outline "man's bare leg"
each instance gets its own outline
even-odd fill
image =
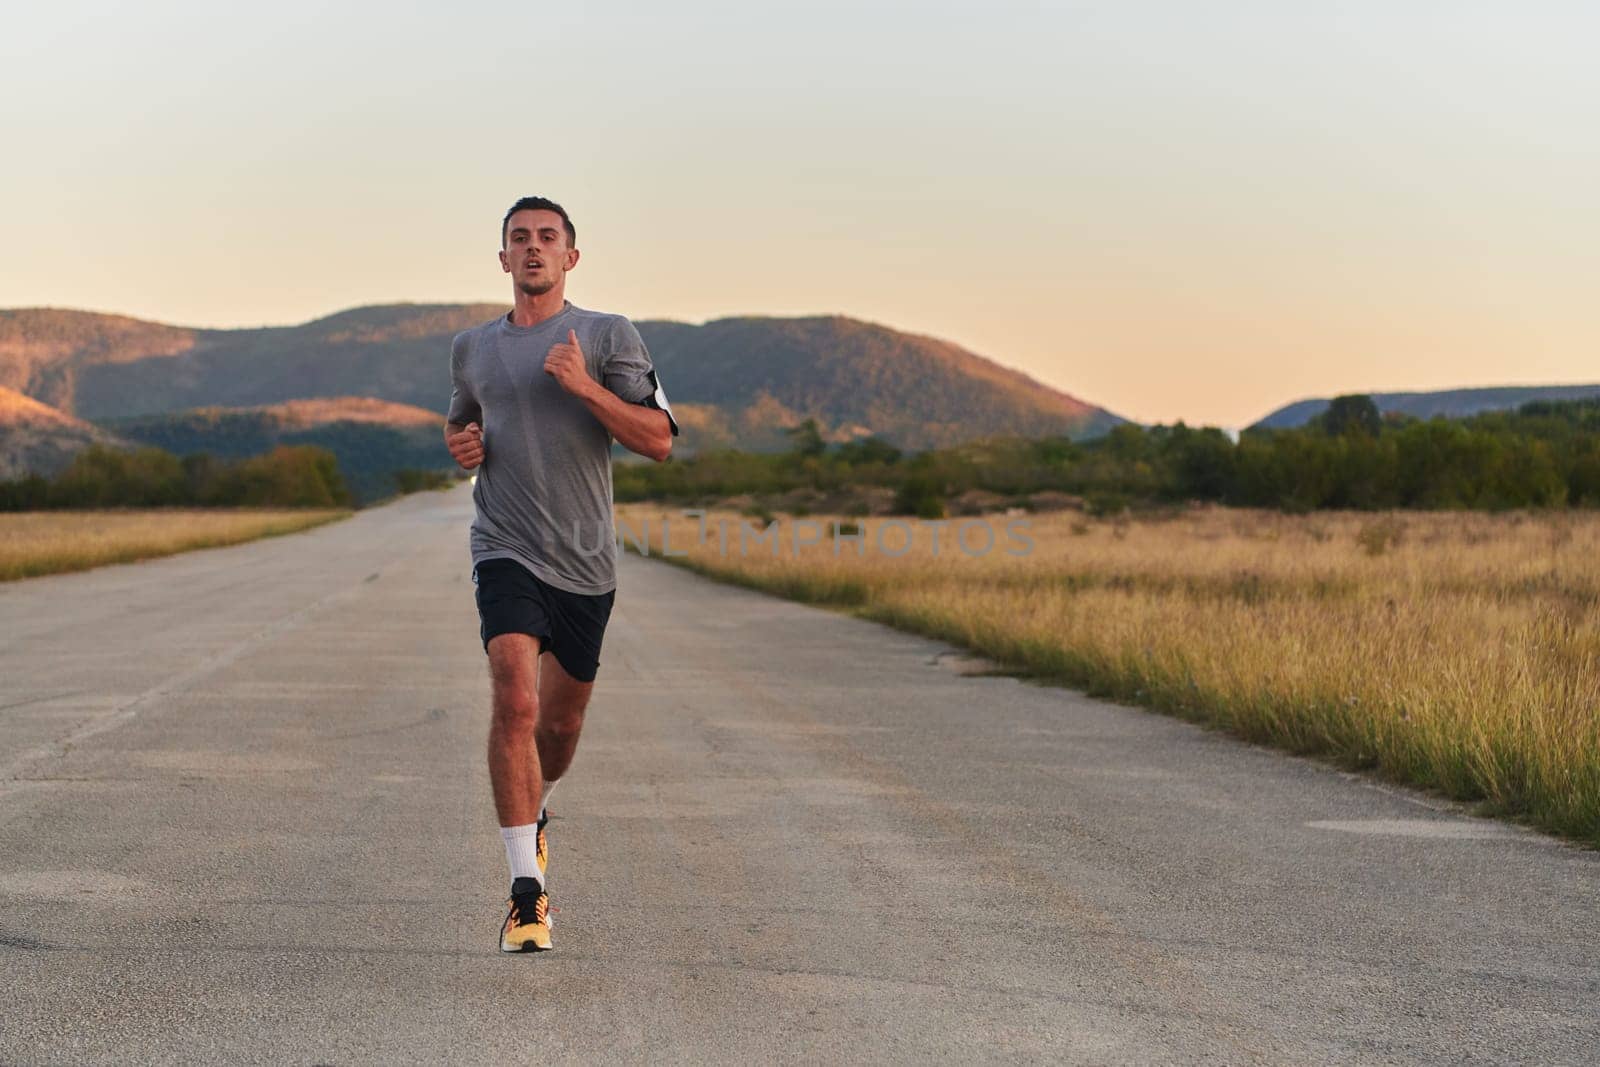
[[[493,793],[512,880],[508,914],[501,928],[500,949],[507,952],[551,949],[548,896],[544,888],[544,858],[537,821],[541,803],[541,768],[534,734],[539,717],[538,670],[539,640],[528,635],[509,633],[491,637],[488,647],[492,692],[492,716],[488,742],[488,761]]]
[[[491,638],[488,647],[492,692],[492,716],[488,739],[488,765],[499,823],[503,828],[535,824],[540,810],[542,777],[539,750],[534,738],[540,707],[538,687],[538,639],[524,634],[506,633]]]
[[[541,822],[544,787],[553,785],[571,764],[594,683],[574,679],[549,652],[539,655],[537,638],[510,632],[490,639],[489,650],[493,713],[488,741],[488,760],[497,813],[514,875],[528,869],[527,856],[533,855],[541,883],[546,861]]]
[[[535,731],[535,739],[543,781],[553,784],[563,776],[573,759],[594,683],[580,681],[569,674],[551,652],[539,656],[539,709]]]

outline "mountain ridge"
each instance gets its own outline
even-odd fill
[[[839,315],[799,316],[730,316],[698,325],[664,320],[636,321],[674,405],[685,404],[702,432],[688,447],[784,447],[784,428],[815,417],[830,441],[877,434],[913,450],[1003,433],[1086,436],[1122,421],[1117,415],[949,342]],[[294,326],[224,330],[181,327],[67,309],[0,309],[0,383],[89,420],[186,411],[206,407],[249,407],[319,396],[367,396],[442,412],[449,394],[447,347],[454,334],[505,313],[504,304],[388,304],[346,309]]]
[[[1368,394],[1382,414],[1396,413],[1424,419],[1439,416],[1461,418],[1487,411],[1510,409],[1532,401],[1551,401],[1581,399],[1600,395],[1600,383],[1585,385],[1480,386],[1428,391],[1375,392]],[[1298,400],[1280,407],[1250,425],[1249,429],[1283,429],[1304,425],[1327,409],[1332,397],[1316,397]]]

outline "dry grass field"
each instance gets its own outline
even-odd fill
[[[781,595],[855,611],[864,616],[966,646],[1006,667],[1222,727],[1240,736],[1374,771],[1600,846],[1600,514],[1323,513],[1307,516],[1208,508],[1143,519],[1093,520],[1073,512],[1028,517],[1026,555],[1001,516],[948,522],[935,555],[930,524],[915,524],[913,547],[898,556],[907,531],[875,518],[862,524],[866,545],[832,541],[830,519],[781,519],[778,551],[752,537],[757,521],[731,514],[707,516],[705,544],[695,544],[700,524],[676,511],[636,504],[619,509],[619,526],[632,541],[648,525],[651,555],[660,555],[661,522],[671,521],[675,563]],[[955,542],[960,521],[987,523],[994,547],[979,557],[986,537],[976,525],[967,527],[967,552]],[[806,521],[822,527],[821,543],[793,548],[816,532]]]
[[[147,510],[63,511],[0,513],[0,581],[87,568],[107,564],[167,555],[198,548],[213,547],[298,531],[350,515],[348,510],[155,509]]]

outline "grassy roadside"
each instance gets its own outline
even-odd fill
[[[793,549],[827,518],[781,521],[777,551],[737,538],[738,515],[709,515],[707,543],[697,545],[697,522],[672,510],[634,504],[618,509],[621,524],[656,531],[670,521],[676,565],[804,602],[828,606],[963,646],[1012,670],[1203,722],[1244,737],[1435,791],[1593,846],[1600,846],[1600,515],[1568,513],[1550,516],[1425,513],[1284,515],[1208,508],[1147,520],[1090,520],[1075,513],[1030,517],[1027,555],[1009,555],[1004,516],[986,519],[998,536],[982,557],[958,550],[955,521],[942,529],[942,551],[934,553],[930,526],[920,524],[903,555],[879,551],[880,534],[898,551],[906,531],[864,520],[865,552],[831,538]],[[718,520],[730,531],[726,550],[718,544]]]
[[[153,509],[145,510],[67,511],[0,513],[0,581],[86,569],[103,565],[164,556],[195,549],[221,546],[300,531],[350,516],[349,509],[311,510],[303,509]]]

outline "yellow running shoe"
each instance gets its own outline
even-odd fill
[[[536,879],[515,878],[508,904],[509,910],[500,934],[500,947],[503,952],[545,951],[552,948],[550,932],[548,896]]]

